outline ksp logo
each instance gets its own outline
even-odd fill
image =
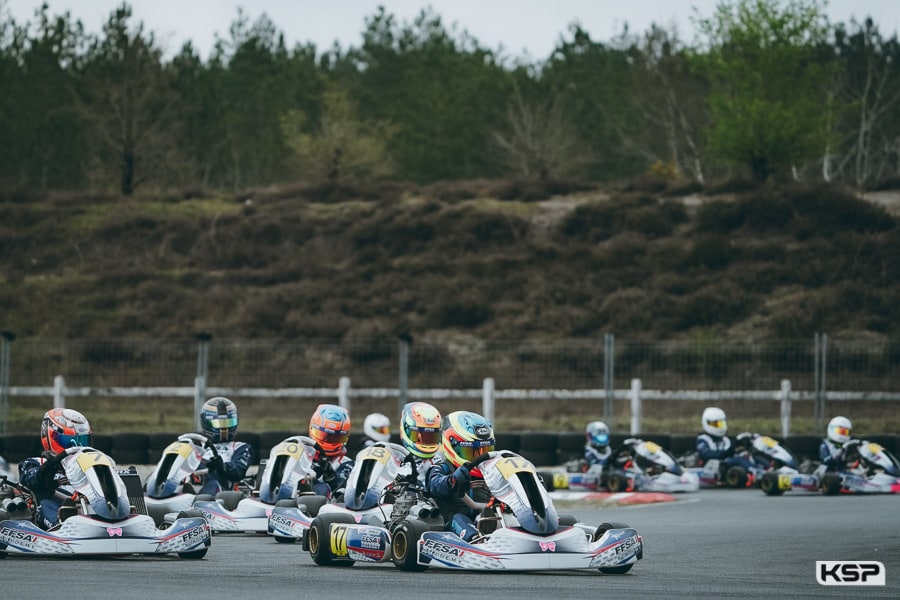
[[[818,583],[822,585],[886,585],[886,578],[884,565],[880,562],[874,561],[816,561],[816,578]]]

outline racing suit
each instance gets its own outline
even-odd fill
[[[19,482],[36,493],[38,504],[35,513],[35,523],[46,530],[51,528],[59,522],[59,511],[61,500],[55,497],[56,488],[62,487],[65,491],[68,481],[60,463],[53,459],[48,460],[42,457],[30,457],[19,463]]]
[[[841,472],[847,469],[846,460],[847,462],[847,448],[856,440],[851,440],[844,444],[838,444],[825,437],[820,445],[819,452],[821,463],[826,467],[826,471],[835,472]]]
[[[213,459],[207,462],[208,473],[206,479],[199,493],[214,495],[221,491],[230,490],[245,477],[252,460],[252,447],[248,443],[232,441],[233,442],[223,442],[214,444],[220,460]]]
[[[611,447],[607,446],[601,449],[589,444],[584,446],[584,459],[588,466],[599,465],[602,467],[606,465],[612,453]]]
[[[343,494],[347,479],[356,461],[346,456],[346,449],[340,454],[334,457],[329,457],[323,453],[317,444],[317,452],[314,462],[317,478],[312,484],[313,491],[317,494],[330,498],[335,497],[339,499]]]
[[[442,458],[436,457],[433,464],[428,470],[426,476],[426,490],[436,502],[449,529],[464,540],[469,541],[478,533],[474,520],[477,513],[462,500],[462,495],[467,495],[477,502],[487,502],[491,497],[479,470],[471,469],[466,465],[457,468]]]
[[[720,472],[723,473],[729,468],[733,466],[738,466],[742,467],[749,472],[754,466],[753,462],[744,456],[735,455],[731,440],[728,436],[712,436],[706,432],[698,434],[696,441],[696,449],[699,463],[701,466],[707,463],[709,460],[716,459],[720,461]]]

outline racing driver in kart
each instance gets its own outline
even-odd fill
[[[66,448],[90,446],[92,430],[87,418],[78,411],[64,408],[54,408],[45,413],[42,420],[40,434],[43,451],[41,456],[26,458],[19,465],[19,481],[34,492],[37,497],[38,505],[35,512],[35,523],[42,528],[48,530],[59,524],[59,511],[61,500],[55,496],[57,488],[63,487],[68,483],[60,461],[64,457]]]
[[[353,460],[347,456],[346,445],[350,436],[351,423],[349,413],[343,407],[332,404],[319,404],[310,420],[309,427],[309,436],[315,441],[317,452],[314,463],[317,479],[311,484],[316,493],[338,501],[342,499],[345,484],[354,464]]]
[[[252,447],[248,443],[235,441],[238,425],[238,411],[234,402],[224,397],[215,397],[206,401],[201,408],[200,417],[202,432],[216,448],[216,455],[205,463],[208,471],[206,480],[199,493],[214,495],[221,491],[230,490],[245,477],[252,460]]]
[[[491,424],[482,415],[467,411],[455,411],[448,414],[443,424],[441,454],[426,474],[426,490],[436,502],[449,529],[468,542],[478,533],[474,520],[477,512],[465,503],[462,498],[466,494],[476,502],[484,503],[490,500],[490,493],[487,489],[480,471],[472,467],[471,462],[480,456],[494,450],[495,440]]]

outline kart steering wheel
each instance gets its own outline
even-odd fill
[[[185,441],[190,441],[202,446],[212,452],[214,458],[218,457],[219,455],[214,443],[206,436],[202,434],[192,433],[187,433],[179,436],[179,439]]]

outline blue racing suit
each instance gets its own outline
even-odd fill
[[[708,460],[717,459],[720,461],[720,471],[723,473],[729,468],[733,466],[739,466],[744,468],[748,473],[754,466],[753,462],[744,456],[735,455],[731,440],[728,436],[712,436],[704,432],[699,434],[696,439],[696,449],[700,466],[704,465]]]
[[[584,459],[589,466],[595,465],[606,466],[612,453],[611,447],[605,446],[602,450],[589,444],[584,446]]]
[[[462,501],[462,495],[468,495],[477,502],[487,502],[490,498],[490,493],[487,489],[482,478],[477,470],[473,472],[467,465],[455,467],[448,461],[436,457],[432,466],[428,469],[425,480],[427,493],[435,500],[450,531],[469,542],[477,533],[474,520],[477,512]]]
[[[847,453],[848,447],[853,445],[859,441],[851,440],[844,444],[837,444],[826,437],[820,445],[819,452],[821,463],[826,466],[826,471],[835,472],[844,472],[847,468]]]
[[[60,463],[53,459],[48,460],[42,457],[32,457],[25,459],[19,463],[19,482],[33,491],[37,497],[38,505],[36,509],[35,520],[38,525],[44,529],[49,529],[57,524],[59,520],[58,514],[61,500],[55,496],[56,489],[61,487],[65,490],[65,486],[68,482]]]
[[[207,461],[206,465],[208,472],[206,480],[198,493],[214,495],[221,491],[230,490],[245,477],[252,460],[252,447],[248,443],[232,441],[228,442],[214,443],[219,458]]]
[[[317,447],[318,451],[314,460],[314,465],[317,477],[312,484],[313,491],[317,494],[325,496],[329,498],[341,496],[345,487],[347,479],[356,461],[346,456],[346,451],[334,457],[328,457]]]

